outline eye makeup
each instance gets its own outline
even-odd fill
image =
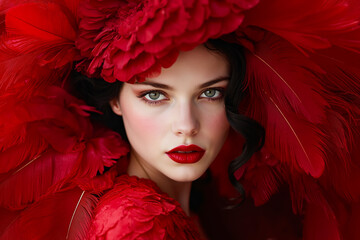
[[[171,99],[168,96],[164,91],[155,89],[153,90],[143,91],[136,95],[139,98],[146,103],[152,105],[160,104]],[[221,87],[215,87],[211,88],[208,88],[202,91],[201,92],[198,98],[199,99],[203,99],[209,101],[221,101],[224,97],[225,88]]]
[[[160,90],[148,90],[150,91],[145,91],[139,92],[141,93],[136,96],[139,98],[143,101],[148,104],[154,105],[155,104],[159,104],[165,101],[169,100],[169,98],[167,97],[165,92]],[[154,94],[158,94],[159,98],[157,99],[153,99],[154,96],[157,96]]]
[[[205,99],[209,101],[219,101],[223,99],[224,97],[225,88],[223,87],[212,87],[214,88],[210,88],[206,89],[200,94],[199,99]],[[209,96],[206,94],[212,91],[214,91],[214,95],[213,96]]]

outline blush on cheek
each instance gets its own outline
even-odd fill
[[[225,113],[221,114],[218,114],[211,117],[211,121],[209,121],[209,127],[210,127],[215,130],[219,130],[220,131],[225,129],[225,130],[229,127],[229,123],[226,117]]]
[[[217,151],[214,149],[220,149],[226,138],[227,137],[230,126],[226,117],[225,114],[215,114],[217,115],[213,115],[207,119],[206,124],[206,126],[203,126],[203,131],[207,137],[208,139],[212,139],[215,148],[212,150]]]
[[[143,137],[152,136],[154,132],[158,131],[161,126],[163,125],[162,122],[157,120],[157,117],[150,116],[147,114],[143,114],[143,112],[135,109],[128,109],[127,113],[124,117],[128,122],[127,127],[129,127],[130,128],[132,132],[138,132]]]

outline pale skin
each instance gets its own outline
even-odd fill
[[[189,201],[191,183],[202,175],[217,156],[227,137],[229,128],[229,124],[226,118],[223,95],[228,83],[229,75],[229,65],[223,56],[207,49],[202,45],[193,50],[186,52],[181,52],[176,62],[169,68],[163,70],[159,76],[152,78],[148,78],[145,82],[132,84],[125,83],[118,97],[109,103],[115,113],[123,117],[126,132],[131,146],[129,161],[128,174],[144,178],[150,179],[156,183],[162,191],[178,201],[185,212],[190,216]],[[194,144],[205,150],[203,157],[196,163],[178,163],[169,158],[166,152],[180,145],[189,145]]]

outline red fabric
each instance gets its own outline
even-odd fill
[[[117,182],[113,189],[104,195],[101,199],[95,211],[94,219],[89,231],[89,239],[150,239],[154,240],[161,239],[200,239],[200,236],[191,218],[187,216],[180,206],[178,202],[161,192],[159,188],[150,180],[140,179],[133,176],[123,175],[117,179]]]

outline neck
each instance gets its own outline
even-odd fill
[[[157,174],[153,173],[144,166],[134,157],[130,157],[129,167],[127,173],[131,176],[136,176],[142,178],[149,179],[156,183],[160,190],[168,194],[172,198],[179,202],[181,207],[188,216],[190,215],[189,201],[190,197],[191,186],[191,182],[178,182],[173,180],[162,174],[157,173]]]
[[[189,202],[190,196],[191,186],[191,182],[178,182],[171,180],[167,182],[163,180],[153,180],[159,187],[162,191],[166,193],[172,198],[179,202],[182,208],[189,217],[190,214]]]

